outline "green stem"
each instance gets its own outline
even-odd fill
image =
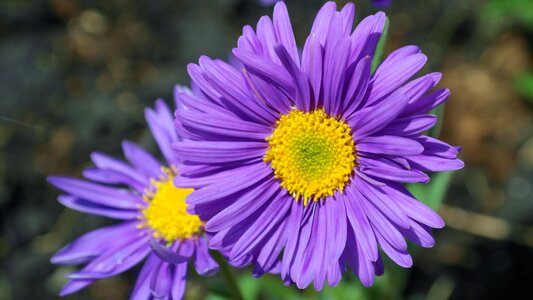
[[[220,253],[216,252],[211,252],[214,258],[217,262],[219,264],[221,273],[225,280],[230,293],[233,299],[238,300],[244,300],[234,276],[226,260]]]

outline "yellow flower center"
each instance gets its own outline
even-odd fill
[[[190,188],[177,188],[173,185],[172,180],[174,176],[170,170],[165,168],[168,177],[162,180],[152,180],[152,184],[157,188],[155,193],[147,192],[144,198],[149,202],[149,206],[142,210],[144,216],[145,224],[143,225],[150,227],[153,231],[153,236],[157,238],[162,238],[167,242],[172,242],[179,239],[185,239],[197,234],[201,233],[203,224],[198,216],[189,214],[186,210],[187,206],[185,198],[194,190]]]
[[[311,197],[316,201],[323,197],[331,196],[338,190],[342,191],[349,180],[356,163],[355,145],[350,132],[350,127],[343,121],[329,116],[322,110],[317,110],[310,112],[304,112],[294,109],[288,114],[284,115],[277,121],[276,127],[271,136],[266,139],[269,145],[264,161],[270,162],[276,178],[280,179],[281,185],[289,191],[297,201],[302,196],[305,206],[308,202]]]

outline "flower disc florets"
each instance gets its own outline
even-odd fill
[[[280,179],[281,185],[285,188],[297,199],[302,196],[306,205],[309,198],[318,199],[333,195],[335,191],[342,190],[348,182],[356,163],[355,145],[351,135],[349,126],[343,121],[329,116],[322,110],[317,110],[310,112],[304,112],[294,109],[288,114],[284,115],[276,122],[276,127],[271,136],[267,138],[269,145],[264,161],[271,162],[272,167],[275,171],[275,177]]]

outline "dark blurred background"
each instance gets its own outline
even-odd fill
[[[82,168],[88,165],[90,152],[97,150],[121,157],[120,139],[134,139],[150,149],[156,149],[144,125],[143,109],[159,97],[170,100],[174,83],[189,84],[185,66],[203,54],[227,59],[243,25],[256,22],[261,15],[271,14],[271,9],[251,0],[174,0],[152,1],[112,0],[1,0],[0,8],[0,299],[54,299],[71,267],[53,267],[48,260],[53,253],[80,234],[110,222],[102,218],[80,214],[63,208],[55,199],[58,193],[44,179],[51,174],[79,176]],[[413,299],[472,299],[529,298],[533,279],[533,73],[533,0],[396,0],[387,11],[390,18],[390,33],[385,53],[407,44],[419,44],[430,60],[423,72],[440,71],[445,75],[439,87],[449,87],[453,93],[445,109],[442,138],[449,143],[465,146],[462,155],[468,167],[455,174],[440,212],[449,226],[436,233],[437,245],[432,249],[419,249],[413,268],[396,298]],[[68,299],[126,299],[136,274],[132,273],[101,281]],[[298,43],[302,45],[317,10],[324,1],[287,0]],[[205,285],[193,279],[189,284],[187,297],[191,299],[221,299],[207,292]],[[358,18],[376,11],[369,0],[357,0]],[[210,284],[216,287],[219,279],[212,279]],[[310,298],[317,299],[324,296],[308,294]],[[258,292],[265,300],[273,297]]]

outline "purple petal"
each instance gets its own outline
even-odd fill
[[[284,194],[282,194],[273,199],[269,205],[265,207],[261,217],[253,222],[253,224],[249,224],[249,229],[244,232],[232,249],[230,256],[233,259],[237,259],[242,256],[251,252],[257,244],[258,244],[277,226],[281,219],[285,217],[285,215],[291,204],[290,202],[285,201]]]
[[[100,183],[109,184],[122,184],[127,185],[131,187],[139,192],[144,192],[146,185],[135,180],[128,176],[123,173],[113,170],[94,168],[88,168],[83,171],[83,176],[91,181],[95,181]]]
[[[402,59],[397,62],[389,64],[385,64],[386,60],[376,71],[373,77],[372,92],[368,102],[370,104],[374,103],[385,97],[397,89],[406,81],[421,69],[427,61],[427,57],[423,54],[415,54]]]
[[[162,245],[157,241],[153,239],[149,239],[149,244],[155,255],[163,261],[170,264],[177,264],[185,262],[188,260],[188,257],[184,257],[179,255],[172,249],[168,247],[166,247]]]
[[[227,136],[245,139],[253,139],[262,141],[271,134],[272,130],[271,128],[255,123],[227,117],[228,116],[221,117],[220,114],[210,114],[209,118],[205,118],[205,114],[197,111],[184,110],[176,112],[176,117],[184,126],[188,126],[197,130],[201,130],[211,135],[215,135],[223,137]]]
[[[129,191],[125,190],[93,183],[74,178],[58,176],[51,176],[47,178],[49,182],[60,189],[72,195],[94,203],[100,205],[121,209],[137,209],[139,204],[143,204],[141,198]]]
[[[370,176],[392,181],[406,183],[428,183],[430,179],[427,175],[420,171],[416,170],[407,170],[386,162],[386,160],[377,157],[373,158],[361,157],[360,160],[362,166],[358,167],[360,171]]]
[[[344,33],[345,35],[349,35],[352,32],[354,19],[355,17],[355,6],[353,3],[349,2],[345,4],[340,13],[341,13],[343,21],[343,25]]]
[[[388,194],[397,201],[399,205],[406,214],[412,219],[418,222],[434,228],[441,228],[445,226],[443,219],[436,213],[424,204],[414,198],[403,186],[396,184],[393,185],[390,185],[382,188],[386,191],[387,195]]]
[[[61,204],[74,210],[82,212],[115,219],[124,220],[128,220],[137,219],[139,215],[139,209],[132,210],[128,209],[118,209],[110,207],[97,204],[93,202],[87,201],[83,199],[74,197],[69,195],[59,195],[58,200]]]
[[[327,47],[324,60],[323,89],[324,93],[324,106],[326,113],[336,116],[340,114],[342,93],[344,89],[348,59],[350,51],[351,42],[349,38],[345,38],[335,43],[335,46]],[[339,16],[339,20],[340,15],[335,14],[335,16]]]
[[[124,154],[130,163],[138,170],[150,178],[158,178],[161,174],[161,163],[157,161],[154,157],[143,149],[138,145],[132,142],[128,141],[123,141],[122,146]]]
[[[358,111],[352,115],[347,119],[348,123],[352,129],[356,138],[360,138],[371,134],[378,131],[386,126],[395,119],[410,99],[401,91],[397,91],[386,99],[374,106],[368,107]]]
[[[149,179],[139,172],[134,169],[130,166],[123,162],[115,159],[107,155],[96,152],[91,153],[91,158],[93,162],[98,168],[103,169],[116,171],[125,175],[137,181],[147,187],[150,184]]]
[[[196,250],[194,264],[197,273],[202,276],[211,276],[217,273],[219,269],[219,267],[215,260],[210,256],[206,241],[200,237],[195,242],[196,246]]]
[[[416,101],[425,94],[431,89],[436,86],[442,77],[441,73],[436,72],[434,73],[427,74],[410,82],[406,84],[403,88],[411,100],[410,103]]]
[[[356,179],[356,184],[358,189],[365,198],[371,203],[385,216],[395,224],[399,227],[407,229],[410,227],[410,220],[408,217],[395,202],[395,200],[385,193],[381,188],[373,186],[360,179]]]
[[[462,169],[464,166],[464,162],[459,159],[449,159],[431,155],[424,154],[410,156],[407,158],[412,166],[418,170],[438,172],[439,171],[453,171]]]
[[[279,44],[275,46],[276,53],[281,62],[287,70],[292,78],[294,82],[296,88],[294,98],[295,103],[297,109],[306,111],[309,109],[310,105],[309,101],[310,97],[310,90],[309,81],[307,75],[301,71],[297,65],[293,60],[283,45]]]
[[[86,287],[94,282],[96,280],[71,280],[66,284],[64,285],[59,294],[59,296],[63,297],[69,295],[78,291]]]
[[[252,159],[260,159],[265,153],[267,146],[266,142],[236,142],[214,141],[184,141],[172,145],[172,147],[177,154],[184,160],[199,163],[220,163],[240,161]]]
[[[186,200],[190,207],[198,203],[202,203],[214,201],[238,192],[251,186],[260,181],[267,176],[272,175],[272,169],[264,164],[258,164],[248,170],[248,171],[230,178],[222,179],[215,183],[197,190],[196,190],[188,196]]]
[[[210,219],[205,225],[205,230],[215,232],[236,225],[249,216],[266,203],[280,188],[278,181],[274,180],[270,180],[258,186],[241,197],[236,201]]]
[[[399,135],[406,136],[415,135],[427,130],[431,128],[435,125],[437,121],[437,117],[433,115],[420,115],[412,117],[398,119],[392,122],[382,130],[381,130],[379,134],[386,135]]]
[[[277,86],[289,94],[293,94],[295,90],[291,77],[285,68],[261,57],[252,53],[238,49],[233,49],[233,53],[245,66],[249,72]]]
[[[435,241],[431,234],[431,229],[423,226],[419,224],[415,221],[411,221],[411,227],[408,229],[400,229],[403,235],[411,241],[420,246],[425,248],[429,248],[434,247]]]
[[[101,228],[90,232],[83,235],[60,250],[51,258],[51,262],[55,264],[80,264],[88,261],[102,253],[110,245],[117,241],[128,239],[139,230],[137,227],[138,222],[126,222],[120,224]]]
[[[332,1],[327,1],[321,8],[317,14],[315,18],[310,32],[310,36],[316,36],[320,44],[324,45],[327,38],[327,35],[329,31],[330,22],[334,12],[336,11],[336,4]]]
[[[379,40],[383,31],[385,23],[387,18],[383,12],[379,12],[374,15],[369,16],[362,20],[357,26],[351,36],[352,42],[352,47],[351,55],[349,60],[350,64],[357,62],[361,59],[366,56],[374,57],[375,51]]]
[[[406,250],[407,248],[407,243],[402,235],[391,222],[370,203],[368,199],[364,199],[364,200],[360,202],[361,206],[364,210],[365,214],[368,218],[374,230],[375,235],[379,243],[379,238],[380,236],[392,245],[397,249]]]
[[[286,245],[284,251],[282,259],[282,266],[281,273],[283,277],[288,274],[297,249],[298,241],[300,234],[300,223],[302,216],[303,210],[299,203],[294,200],[288,217],[287,227],[295,231],[289,231]],[[287,196],[285,201],[289,201],[291,196]]]
[[[406,249],[398,249],[390,244],[383,236],[377,235],[378,242],[379,242],[382,250],[397,264],[402,267],[407,268],[411,267],[413,263],[412,259],[410,255]]]
[[[187,268],[187,264],[179,264],[174,267],[174,273],[173,275],[174,281],[171,287],[171,291],[172,299],[174,300],[178,299],[179,300],[183,298],[186,288],[186,280]]]
[[[172,283],[173,285],[172,271],[173,271],[170,265],[166,263],[160,263],[157,267],[152,276],[150,280],[150,287],[152,296],[157,299],[166,298],[169,294]]]
[[[137,240],[123,245],[118,245],[105,251],[97,258],[91,262],[80,271],[66,275],[68,278],[75,279],[95,279],[111,277],[127,270],[134,266],[147,256],[151,251],[147,241],[148,237],[143,237],[141,238],[137,238]]]
[[[424,151],[424,147],[419,143],[412,139],[406,138],[390,135],[385,135],[381,136],[371,136],[363,138],[357,142],[357,151],[368,152],[366,153],[382,154],[399,156],[410,155],[415,155],[420,154]]]
[[[322,80],[323,64],[323,57],[321,44],[319,43],[318,38],[314,35],[310,35],[307,39],[305,43],[303,52],[302,57],[302,71],[308,75],[314,97],[310,100],[310,109],[315,109],[318,105],[317,100],[320,96]],[[311,100],[314,100],[313,103],[311,103]]]
[[[378,249],[375,237],[371,226],[359,202],[363,201],[362,196],[358,190],[353,188],[351,184],[346,190],[346,196],[344,197],[344,201],[346,208],[346,213],[352,229],[355,236],[360,242],[362,254],[367,259],[374,262],[378,256]]]
[[[283,45],[298,67],[300,60],[293,31],[288,12],[286,6],[284,2],[279,2],[274,6],[273,19],[274,29],[277,37],[277,41]]]
[[[288,235],[287,224],[289,223],[287,217],[274,231],[270,237],[266,242],[261,248],[259,255],[257,257],[257,262],[253,273],[254,277],[258,277],[267,272],[272,273],[274,268],[278,268],[277,272],[281,272],[281,263],[278,258],[286,243]],[[283,201],[288,199],[284,199]]]
[[[342,114],[343,118],[348,118],[359,106],[362,100],[366,93],[370,77],[371,65],[372,59],[368,56],[364,56],[357,64],[348,84],[346,92],[343,100],[344,108]]]
[[[405,106],[404,110],[402,112],[401,116],[411,115],[424,114],[430,111],[441,104],[447,100],[450,95],[450,89],[441,89],[433,92]]]
[[[150,254],[144,264],[138,276],[132,293],[130,299],[149,299],[151,296],[151,292],[150,285],[151,279],[157,269],[159,265],[163,263],[155,254]]]
[[[437,139],[426,136],[420,136],[413,139],[417,140],[424,146],[425,150],[424,152],[430,154],[445,158],[449,158],[451,159],[456,158],[459,152],[459,149],[441,141]]]

